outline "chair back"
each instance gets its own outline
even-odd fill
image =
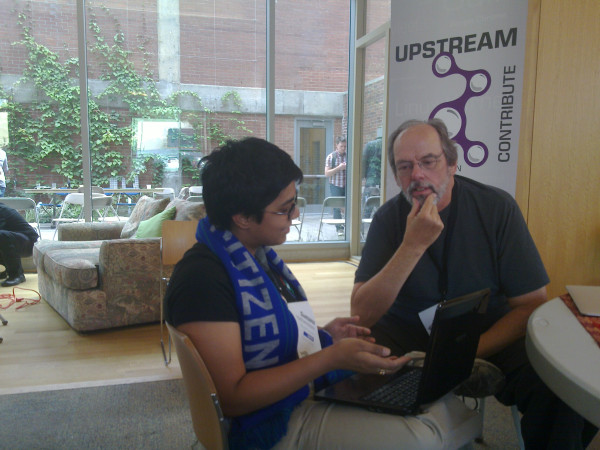
[[[105,193],[104,188],[97,186],[92,186],[91,188],[91,192],[94,193],[99,193],[103,194]],[[83,187],[85,186],[80,186],[77,191],[79,193],[84,193],[85,188]]]
[[[186,200],[190,202],[203,202],[203,196],[201,195],[190,195]]]
[[[335,196],[331,197],[326,197],[323,202],[320,219],[319,225],[319,229],[317,235],[317,241],[320,240],[322,228],[323,224],[327,224],[339,226],[345,224],[345,219],[325,218],[325,213],[328,208],[345,208],[346,204],[346,197],[342,196]]]
[[[190,185],[189,190],[190,195],[202,195],[203,191],[203,186],[191,186]]]
[[[301,241],[301,236],[304,219],[305,212],[306,208],[306,199],[303,197],[297,197],[296,202],[296,206],[299,210],[299,214],[298,218],[292,220],[292,225],[297,229],[298,233],[298,240]]]
[[[94,195],[93,193],[92,200],[92,210],[95,210],[104,209],[108,207],[112,204],[113,197],[112,196],[104,195]]]
[[[167,323],[167,327],[175,348],[187,393],[194,430],[198,441],[208,450],[227,448],[227,425],[221,409],[215,385],[208,370],[196,348],[188,336]]]
[[[174,265],[183,257],[184,253],[196,243],[196,237],[195,237],[198,221],[187,221],[165,220],[162,225],[161,250],[161,258],[163,266]]]
[[[159,193],[158,191],[153,193],[153,197],[156,199],[161,199],[168,198],[172,200],[176,199],[175,198],[175,193],[173,188],[160,188],[162,189]]]
[[[363,211],[370,211],[369,217],[373,217],[372,216],[376,210],[380,207],[381,203],[381,197],[379,196],[371,196],[366,199],[363,209]]]
[[[84,201],[84,194],[82,193],[71,193],[67,194],[62,204],[69,203],[67,204],[83,205]]]
[[[0,203],[2,203],[9,207],[18,211],[22,211],[32,209],[33,211],[36,207],[35,201],[30,198],[22,197],[0,197]]]
[[[177,196],[178,199],[186,199],[189,195],[189,187],[182,187],[180,190],[178,195]]]
[[[35,218],[38,234],[41,238],[41,232],[39,222],[39,212],[35,202],[33,199],[25,197],[0,197],[0,202],[13,209],[19,211],[33,210],[34,212]]]
[[[299,209],[302,209],[306,207],[306,199],[303,197],[297,197],[296,204]]]
[[[173,267],[183,256],[185,252],[195,244],[196,240],[195,235],[198,221],[187,221],[165,220],[162,225],[162,230],[160,244],[160,299],[164,298],[166,284],[168,283]],[[169,339],[168,347],[168,355],[165,347],[164,330],[164,306],[162,300],[160,303],[160,319],[161,347],[163,354],[165,365],[169,364],[171,360],[171,343]]]
[[[344,208],[346,205],[346,197],[342,196],[334,196],[332,197],[328,197],[324,199],[323,205],[323,209],[330,207],[333,208]]]

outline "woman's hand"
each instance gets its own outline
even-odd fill
[[[334,343],[345,338],[360,338],[371,342],[375,342],[374,338],[370,337],[371,330],[368,328],[356,325],[359,321],[359,316],[351,316],[353,317],[336,318],[324,326],[323,329],[331,335]]]
[[[332,352],[332,357],[335,358],[334,366],[338,368],[364,373],[381,373],[382,369],[386,373],[391,373],[396,372],[412,359],[407,356],[398,357],[392,356],[389,348],[366,341],[364,339],[348,338],[339,341],[326,349]]]

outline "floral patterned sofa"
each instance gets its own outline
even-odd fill
[[[138,202],[127,222],[69,223],[58,225],[58,241],[40,240],[34,246],[33,258],[38,274],[38,287],[41,295],[76,331],[83,332],[159,321],[160,316],[160,237],[135,238],[140,222],[171,211],[174,206],[174,220],[198,220],[205,215],[204,205],[179,199],[169,202],[169,199],[154,200],[143,196]]]

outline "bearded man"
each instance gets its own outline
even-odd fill
[[[506,381],[495,393],[498,400],[507,405],[517,404],[522,414],[522,433],[526,448],[585,448],[597,430],[556,397],[539,378],[528,361],[524,344],[527,321],[532,311],[547,300],[546,288],[549,278],[516,201],[506,192],[457,175],[457,150],[442,121],[433,119],[427,121],[409,120],[394,131],[388,141],[388,159],[401,193],[384,204],[374,215],[357,272],[351,300],[351,314],[360,316],[362,325],[371,328],[377,343],[390,347],[394,354],[426,350],[428,333],[418,314],[442,301],[487,288],[492,292],[476,357],[487,360],[502,371]]]

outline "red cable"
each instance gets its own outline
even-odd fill
[[[41,299],[41,295],[36,290],[24,288],[14,287],[12,294],[0,294],[0,300],[9,299],[10,301],[8,305],[4,305],[0,304],[0,309],[5,310],[9,308],[13,305],[18,302],[24,302],[23,304],[16,307],[15,309],[18,310],[25,307],[34,305],[40,303]],[[30,291],[36,293],[38,297],[37,299],[27,299],[23,297],[17,298],[15,294],[15,289]]]

